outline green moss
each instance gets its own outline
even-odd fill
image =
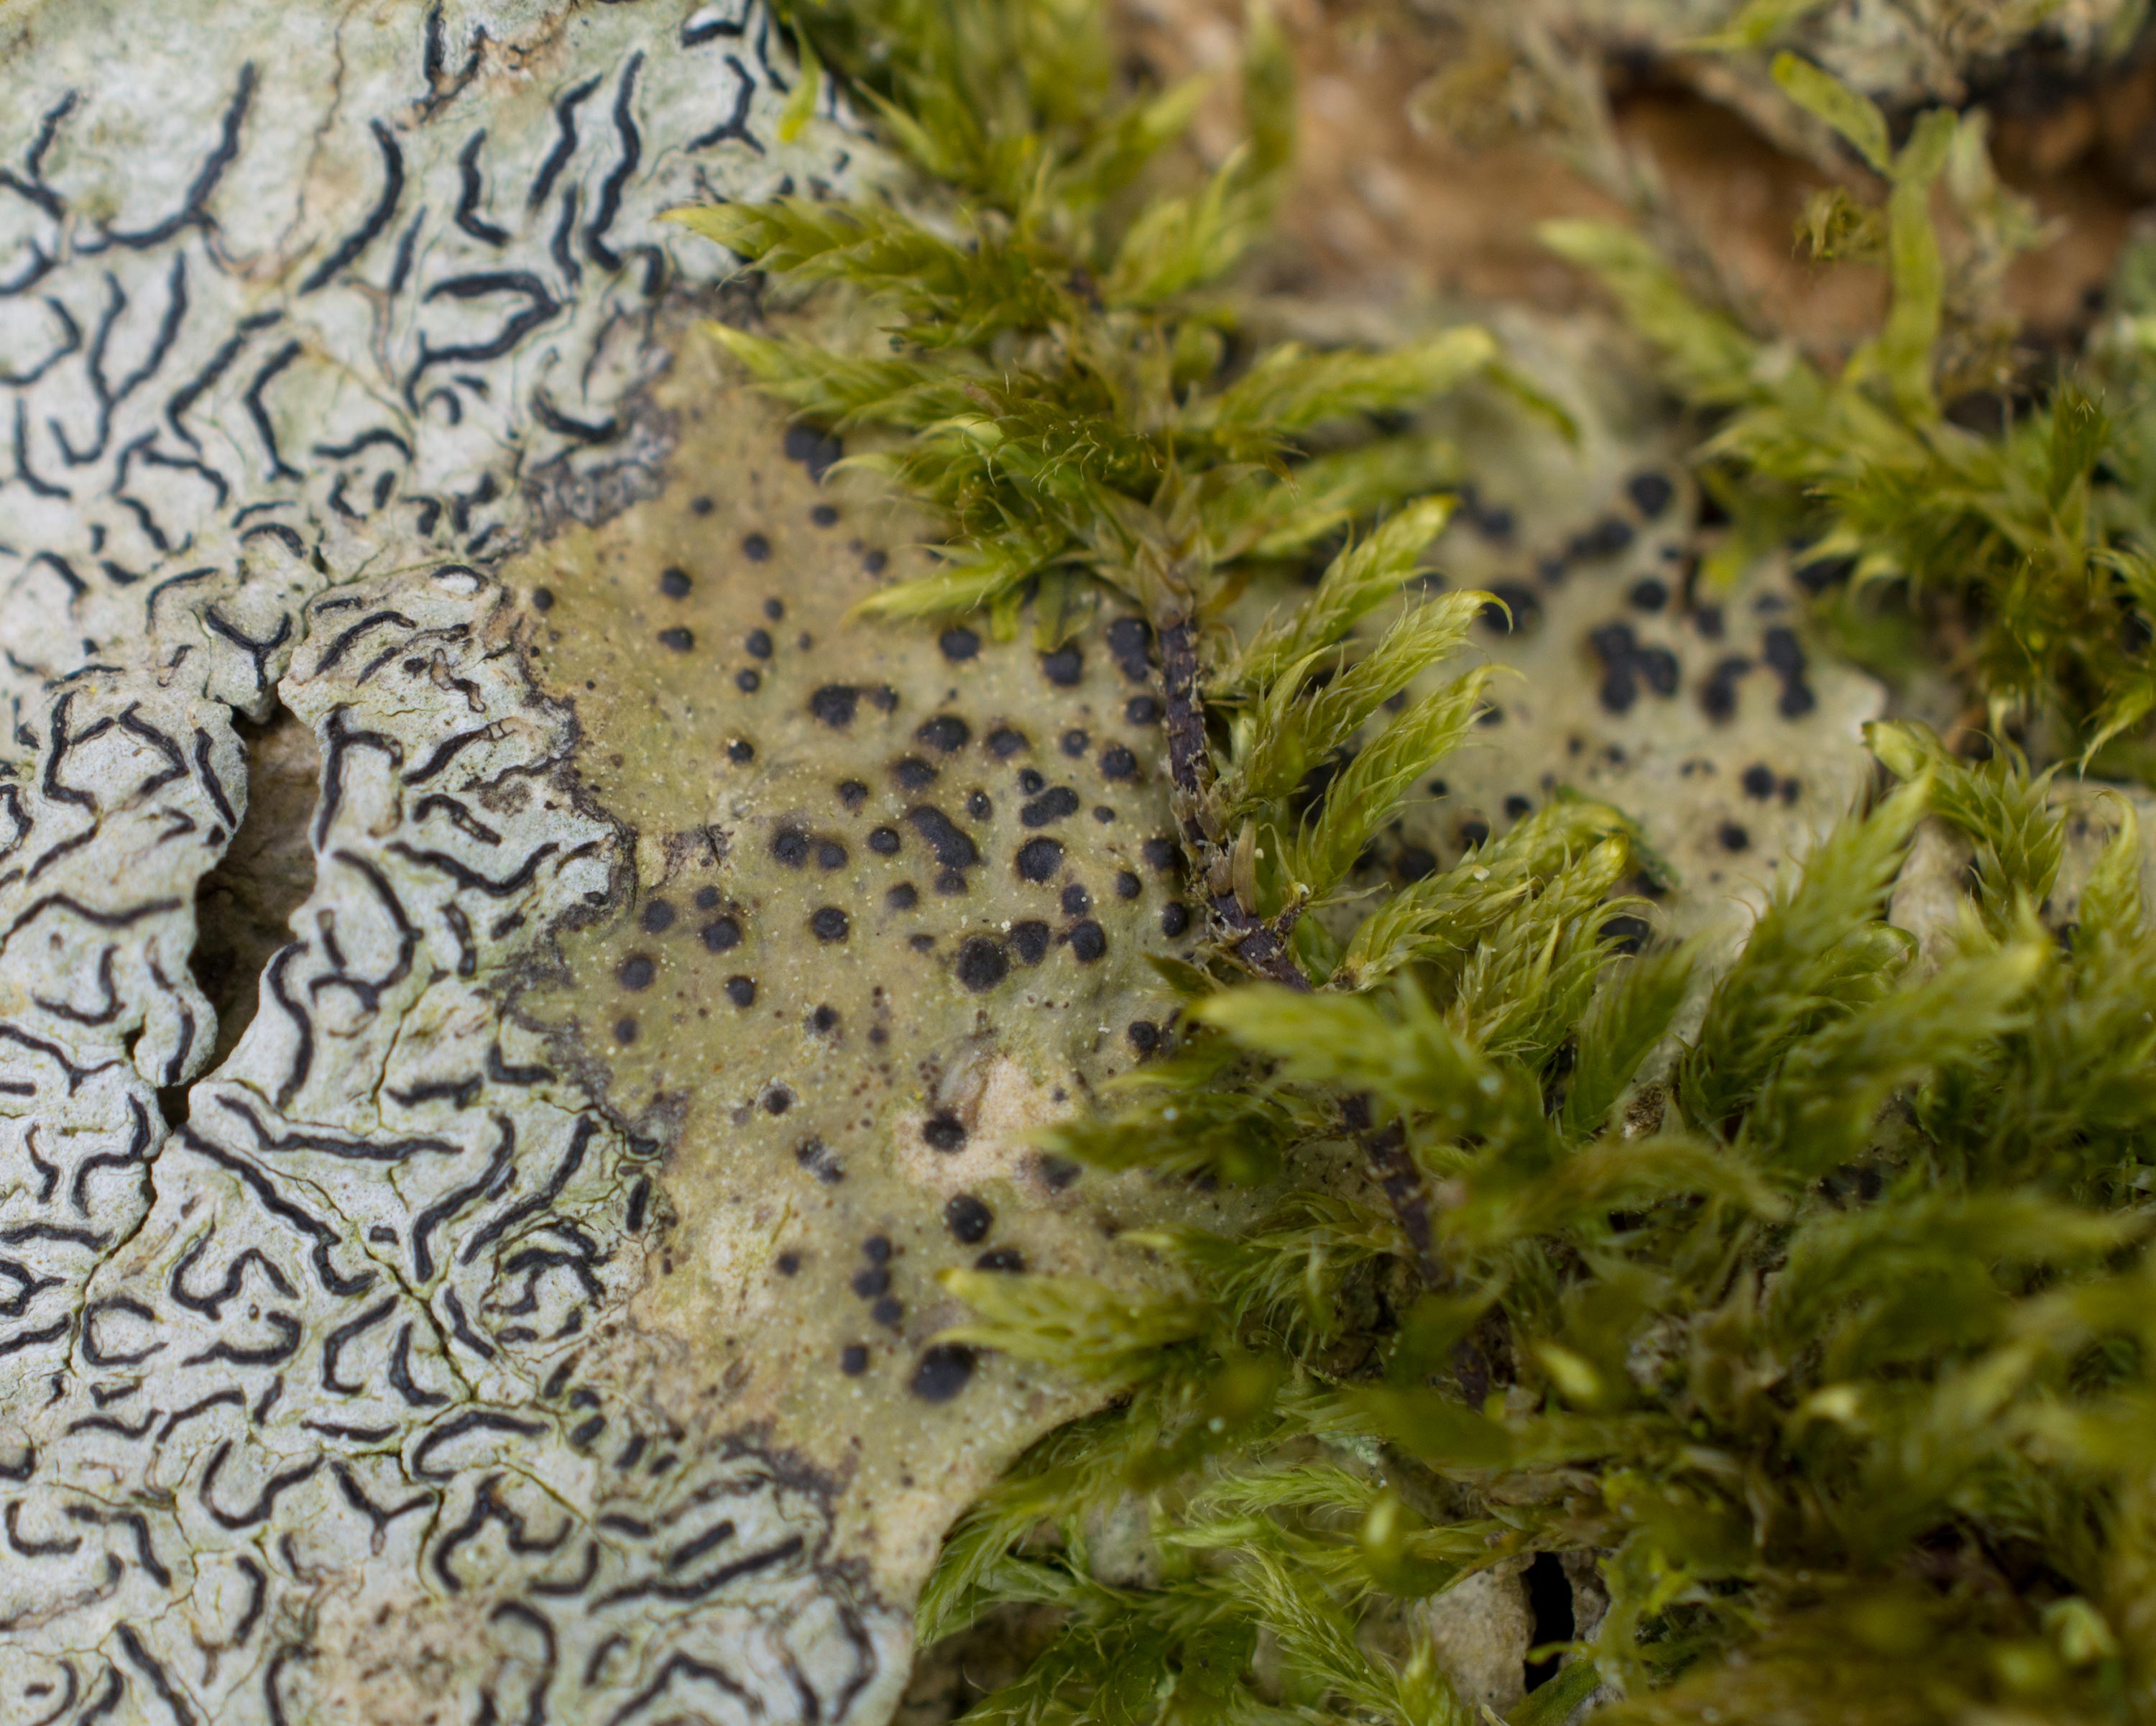
[[[2143,737],[2156,701],[2148,649],[2156,595],[2148,571],[2156,542],[2147,361],[2137,336],[2142,269],[2129,257],[2111,338],[2062,374],[2019,395],[1996,287],[2006,261],[2041,237],[2030,208],[1999,186],[1987,157],[1984,116],[1936,110],[1921,116],[1897,151],[1878,106],[1810,64],[1783,54],[1775,79],[1794,103],[1836,132],[1888,187],[1882,206],[1858,205],[1840,193],[1808,213],[1804,231],[1817,256],[1883,265],[1892,282],[1891,304],[1879,331],[1833,371],[1694,301],[1650,244],[1622,229],[1581,221],[1550,224],[1543,237],[1561,254],[1596,272],[1662,358],[1667,379],[1706,419],[1702,478],[1736,519],[1724,570],[1786,542],[1821,569],[1846,564],[1854,579],[1835,627],[1845,642],[1870,645],[1893,670],[1897,604],[1913,600],[1933,638],[1967,637],[1955,670],[1987,702],[1993,727],[2036,727],[2063,751],[2092,760],[2108,744]],[[1947,411],[1990,398],[2005,421],[1997,431],[1971,430]],[[1957,236],[1950,245],[1934,221],[1935,198],[1953,211]],[[2135,763],[2139,755],[2120,748],[2112,764]]]
[[[1465,1721],[1424,1614],[1466,1578],[1537,1553],[1593,1567],[1597,1604],[1515,1726],[1593,1704],[1609,1721],[2135,1720],[2151,1710],[2150,1277],[2143,1201],[2156,1120],[2156,937],[2143,914],[2138,831],[2122,804],[2071,909],[2054,902],[2073,833],[2055,786],[2009,750],[1972,768],[1913,726],[1871,734],[1899,789],[1864,801],[1781,881],[1733,962],[1618,938],[1639,856],[1617,811],[1565,801],[1385,900],[1350,900],[1351,867],[1417,779],[1466,737],[1485,673],[1439,676],[1487,596],[1397,598],[1445,512],[1371,415],[1502,366],[1487,337],[1455,332],[1399,357],[1237,347],[1227,301],[1200,296],[1261,221],[1283,148],[1277,54],[1255,33],[1252,146],[1194,190],[1145,165],[1183,113],[1178,98],[1119,90],[1088,5],[811,8],[822,59],[866,80],[891,138],[952,196],[935,221],[885,208],[731,208],[686,219],[771,268],[849,284],[889,320],[881,352],[726,338],[767,385],[814,419],[887,429],[885,465],[943,516],[947,564],[866,608],[900,616],[983,605],[1010,628],[1029,599],[1050,638],[1081,624],[1091,583],[1139,605],[1158,632],[1173,809],[1209,905],[1209,945],[1163,973],[1185,1000],[1178,1044],[1053,1138],[1065,1155],[1257,1186],[1270,1207],[1246,1229],[1136,1233],[1180,1278],[1146,1292],[1074,1277],[948,1277],[976,1316],[952,1335],[1096,1385],[1110,1405],[1047,1438],[957,1523],[921,1605],[925,1639],[1007,1602],[1054,1608],[1064,1629],[1023,1678],[973,1711],[981,1722]],[[2133,439],[2071,390],[1991,439],[1958,429],[1939,407],[1956,290],[1926,199],[1943,174],[1969,210],[1985,184],[1964,123],[1927,118],[1897,152],[1875,110],[1820,74],[1790,68],[1784,85],[1876,162],[1892,187],[1883,215],[1821,221],[1842,239],[1876,232],[1897,289],[1881,336],[1832,377],[1692,306],[1650,250],[1610,230],[1565,229],[1560,245],[1604,272],[1701,406],[1727,417],[1703,463],[1752,542],[1804,532],[1876,580],[1964,604],[1986,630],[1982,669],[2002,703],[2053,711],[2086,747],[2138,726]],[[1888,919],[1921,821],[1931,815],[1971,848],[1974,866],[1928,947]],[[1350,543],[1257,630],[1230,635],[1224,606],[1273,563],[1355,523]],[[1141,1565],[1096,1563],[1101,1518],[1136,1504],[1151,1530]]]

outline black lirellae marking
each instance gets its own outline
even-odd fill
[[[258,1248],[249,1246],[228,1264],[221,1285],[206,1292],[197,1292],[187,1287],[187,1275],[208,1251],[216,1235],[213,1228],[189,1247],[167,1276],[167,1288],[172,1299],[185,1309],[203,1312],[214,1322],[221,1319],[223,1304],[238,1296],[244,1285],[245,1273],[250,1266],[259,1268],[273,1287],[285,1298],[295,1298],[295,1289],[280,1267]]]
[[[270,461],[270,475],[275,480],[301,480],[304,475],[284,460],[264,397],[270,385],[300,357],[304,349],[300,341],[290,340],[258,368],[242,400]]]
[[[507,897],[528,886],[543,861],[560,849],[552,840],[539,845],[511,875],[498,881],[485,876],[445,853],[414,848],[400,840],[393,840],[388,849],[408,860],[448,876],[460,885],[495,898]]]
[[[164,314],[157,321],[157,331],[141,363],[113,388],[108,406],[116,406],[154,378],[179,336],[179,327],[187,317],[187,254],[178,253],[164,284]]]
[[[100,1301],[92,1301],[82,1315],[82,1358],[93,1366],[136,1366],[165,1348],[162,1342],[154,1342],[149,1348],[127,1351],[108,1348],[97,1336],[97,1320],[110,1312],[120,1312],[152,1325],[157,1323],[157,1316],[140,1301],[133,1301],[124,1295],[109,1295]]]
[[[322,1387],[336,1395],[350,1397],[364,1394],[365,1385],[348,1383],[338,1377],[336,1369],[342,1350],[368,1330],[387,1320],[395,1310],[398,1301],[393,1294],[332,1331],[325,1339],[320,1369]]]
[[[24,1145],[27,1158],[41,1178],[37,1197],[39,1205],[49,1203],[58,1184],[59,1169],[39,1156],[36,1144],[38,1123],[33,1122],[25,1129]],[[21,1277],[28,1274],[11,1263],[0,1267],[0,1273]],[[21,1317],[19,1300],[15,1309],[7,1316]]]
[[[461,1263],[470,1264],[489,1246],[526,1218],[552,1206],[580,1166],[597,1127],[593,1118],[580,1117],[567,1151],[542,1190],[508,1208],[479,1231],[459,1257]]]
[[[388,1371],[389,1383],[409,1407],[430,1407],[445,1405],[449,1400],[447,1396],[418,1387],[410,1376],[409,1359],[413,1326],[409,1323],[402,1326],[391,1353]]]
[[[67,1077],[69,1094],[74,1094],[85,1079],[120,1065],[119,1061],[106,1061],[95,1067],[84,1068],[74,1063],[64,1050],[57,1045],[33,1036],[4,1023],[0,1023],[0,1040],[13,1043],[51,1060],[62,1068]]]
[[[551,1538],[529,1534],[525,1518],[502,1503],[497,1493],[501,1477],[498,1473],[484,1478],[476,1490],[472,1510],[462,1523],[446,1532],[437,1546],[432,1560],[434,1569],[451,1592],[461,1592],[464,1585],[449,1564],[456,1548],[477,1536],[489,1522],[498,1522],[505,1529],[510,1550],[518,1553],[549,1553],[559,1549],[573,1532],[574,1522],[567,1518]],[[548,1626],[547,1640],[551,1649],[552,1632]]]
[[[549,195],[557,178],[574,153],[578,142],[576,110],[600,85],[601,77],[595,75],[569,89],[557,101],[554,107],[557,131],[557,140],[542,162],[527,194],[527,210],[536,210]]]
[[[280,1136],[272,1131],[249,1103],[226,1093],[217,1098],[219,1107],[244,1121],[254,1137],[254,1149],[262,1152],[314,1152],[347,1160],[388,1164],[401,1163],[419,1154],[459,1155],[461,1148],[449,1141],[431,1136],[388,1139],[357,1139],[322,1132],[292,1131]]]
[[[16,475],[35,496],[59,501],[73,501],[73,494],[64,487],[44,479],[30,466],[25,398],[19,396],[15,403],[13,432],[13,451]]]
[[[125,1151],[102,1153],[86,1158],[76,1167],[69,1185],[69,1202],[80,1215],[90,1215],[86,1185],[90,1176],[99,1169],[108,1168],[134,1168],[146,1170],[151,1133],[146,1111],[139,1098],[129,1097],[129,1107],[132,1123],[129,1144]]]
[[[634,118],[634,83],[644,59],[641,50],[633,54],[624,69],[613,110],[613,123],[622,151],[617,163],[602,182],[598,204],[583,236],[587,255],[608,273],[619,272],[624,260],[606,244],[605,236],[619,213],[624,190],[641,159],[641,138]]]
[[[195,1402],[176,1411],[167,1418],[159,1435],[160,1441],[168,1439],[180,1425],[219,1406],[245,1406],[245,1396],[239,1389],[232,1387],[207,1395]]]
[[[755,80],[737,55],[727,54],[726,63],[737,76],[732,110],[725,120],[690,140],[685,147],[691,152],[705,150],[729,141],[741,142],[760,157],[767,152],[762,144],[748,128],[747,121],[757,88]]]
[[[140,717],[140,702],[131,703],[118,717],[121,728],[144,741],[166,760],[166,768],[144,782],[136,792],[138,796],[146,798],[168,784],[187,777],[186,763],[177,743],[157,727]]]
[[[680,27],[680,44],[685,48],[696,47],[716,39],[739,39],[746,33],[746,24],[742,19],[721,17],[703,19],[694,15]]]
[[[486,197],[480,162],[487,134],[483,127],[470,138],[459,156],[459,194],[454,217],[454,225],[460,230],[496,249],[507,244],[511,237],[507,231],[481,215],[480,208]]]
[[[90,794],[60,783],[58,775],[65,757],[81,738],[69,738],[69,716],[77,692],[71,691],[61,696],[52,709],[49,753],[41,783],[43,791],[49,800],[96,812],[96,804]]]
[[[253,334],[277,322],[282,315],[274,311],[254,315],[240,321],[236,332],[222,345],[198,373],[169,398],[163,419],[177,437],[191,448],[199,451],[199,442],[182,422],[198,399],[213,388],[232,365]]]
[[[122,1623],[116,1630],[125,1655],[144,1675],[172,1714],[177,1726],[198,1726],[198,1717],[187,1702],[184,1693],[176,1687],[161,1664],[148,1652],[132,1628]]]
[[[377,118],[369,124],[383,160],[384,187],[366,218],[302,282],[298,292],[302,298],[320,290],[356,261],[393,218],[404,187],[404,165],[400,148],[389,128]]]
[[[473,1328],[455,1289],[449,1288],[443,1291],[442,1299],[449,1316],[449,1334],[453,1339],[462,1343],[483,1359],[496,1359],[497,1350]]]
[[[311,1019],[285,989],[285,975],[292,963],[306,949],[305,943],[295,942],[279,950],[265,968],[264,979],[269,994],[295,1025],[297,1040],[291,1066],[274,1101],[280,1111],[287,1107],[305,1081],[311,1071],[315,1045]]]
[[[8,1544],[11,1549],[23,1556],[34,1558],[67,1556],[80,1549],[82,1541],[79,1535],[59,1539],[41,1540],[23,1538],[19,1528],[19,1518],[23,1507],[21,1502],[12,1500],[6,1505],[3,1521]]]
[[[210,1497],[217,1478],[233,1447],[231,1439],[221,1441],[213,1451],[197,1490],[197,1500],[223,1528],[234,1529],[254,1526],[268,1520],[279,1495],[314,1477],[327,1459],[320,1456],[274,1474],[263,1487],[253,1505],[241,1511],[226,1512],[216,1504]]]
[[[561,310],[558,303],[537,276],[527,271],[480,272],[444,280],[429,289],[424,297],[429,302],[443,299],[466,301],[500,295],[518,295],[526,302],[489,338],[436,347],[423,335],[418,357],[405,382],[407,403],[418,406],[417,386],[428,370],[444,364],[482,362],[503,356]]]
[[[241,68],[234,95],[223,114],[218,141],[186,192],[180,211],[151,229],[126,233],[105,229],[100,242],[81,244],[78,251],[92,255],[113,245],[140,250],[160,245],[187,227],[208,221],[204,205],[238,152],[240,131],[251,104],[257,80],[256,66],[250,60]]]
[[[452,1417],[427,1434],[413,1448],[411,1459],[411,1472],[421,1479],[438,1481],[450,1479],[452,1472],[430,1467],[433,1454],[442,1446],[474,1431],[507,1432],[525,1438],[537,1436],[546,1430],[543,1424],[484,1410],[470,1410]]]
[[[408,785],[421,784],[443,772],[460,752],[479,742],[498,740],[502,734],[501,726],[492,723],[449,737],[439,745],[421,765],[403,775],[403,783]]]
[[[0,1343],[0,1358],[5,1358],[61,1338],[68,1334],[73,1325],[72,1317],[64,1316],[49,1326],[38,1329],[20,1332]]]
[[[495,845],[501,844],[502,835],[473,815],[468,807],[454,798],[441,794],[432,794],[422,799],[413,811],[412,820],[415,826],[436,811],[444,814],[459,830],[482,845]],[[454,907],[444,907],[445,912]],[[469,922],[465,926],[468,935]]]
[[[483,26],[475,28],[464,64],[453,79],[446,71],[446,48],[440,0],[437,0],[425,18],[422,64],[429,93],[419,105],[421,119],[430,119],[437,109],[461,93],[477,75],[488,37]]]
[[[14,830],[13,838],[3,847],[0,847],[0,860],[17,851],[33,829],[33,819],[23,809],[20,788],[13,785],[0,785],[0,809],[4,809]]]
[[[246,635],[224,619],[213,604],[202,613],[202,620],[211,631],[238,647],[251,660],[257,691],[268,689],[265,665],[269,656],[291,638],[292,621],[289,616],[281,616],[275,632],[267,639],[257,640]]]
[[[572,290],[580,285],[583,271],[572,247],[580,207],[580,189],[573,182],[563,191],[559,214],[549,243],[547,253]]]
[[[368,1519],[378,1534],[402,1516],[429,1508],[437,1502],[434,1494],[421,1492],[396,1508],[386,1509],[374,1503],[359,1487],[346,1464],[339,1460],[331,1465],[344,1500]],[[264,1574],[250,1560],[243,1557],[236,1562],[251,1574],[256,1585],[256,1594],[226,1646],[242,1644],[262,1604]],[[335,1429],[342,1436],[359,1436],[365,1429]],[[305,1422],[313,1431],[331,1431],[325,1423]],[[381,1436],[388,1436],[394,1428],[382,1430]]]
[[[303,1333],[299,1322],[289,1315],[272,1311],[262,1313],[262,1319],[276,1334],[277,1339],[258,1348],[242,1347],[220,1338],[207,1348],[182,1360],[183,1367],[222,1363],[245,1366],[274,1366],[281,1364],[297,1351]]]
[[[344,971],[341,957],[332,949],[330,956],[339,968],[333,973],[311,980],[310,997],[316,999],[324,990],[334,987],[350,989],[368,1014],[377,1010],[381,995],[408,977],[420,937],[390,883],[372,861],[341,848],[331,855],[334,860],[359,873],[389,916],[397,931],[398,953],[390,971],[378,979],[368,980],[353,977]]]
[[[25,886],[33,885],[44,872],[69,855],[95,841],[101,830],[94,824],[55,845],[39,856],[23,878]],[[194,830],[194,824],[190,817],[176,812],[177,824],[177,830],[182,833]]]
[[[424,1081],[403,1088],[389,1087],[386,1093],[402,1107],[415,1108],[431,1102],[447,1101],[458,1111],[467,1109],[478,1096],[484,1084],[480,1076],[474,1073],[459,1079]]]
[[[528,1086],[547,1081],[554,1076],[552,1070],[542,1066],[513,1066],[506,1064],[498,1042],[490,1049],[486,1062],[486,1075],[490,1081],[516,1086]]]
[[[535,416],[546,429],[587,445],[596,446],[618,440],[626,428],[618,417],[598,422],[578,420],[559,409],[543,387],[534,392],[533,406]]]
[[[193,732],[193,760],[199,778],[215,809],[230,830],[236,831],[239,822],[210,761],[213,741],[206,731],[198,727]]]
[[[732,1561],[691,1582],[674,1583],[649,1580],[624,1585],[600,1596],[597,1604],[604,1606],[636,1599],[654,1598],[680,1602],[699,1600],[743,1576],[754,1574],[800,1555],[805,1549],[805,1539],[797,1533],[762,1550]],[[624,1718],[631,1717],[665,1688],[675,1672],[694,1669],[696,1676],[711,1679],[724,1678],[725,1674],[678,1652],[670,1657],[651,1686],[623,1707]]]
[[[377,1279],[377,1272],[370,1269],[349,1277],[337,1271],[329,1255],[341,1241],[337,1232],[280,1194],[266,1176],[244,1159],[222,1148],[188,1125],[181,1126],[173,1142],[225,1169],[244,1183],[264,1209],[314,1243],[310,1256],[317,1280],[326,1292],[340,1297],[353,1298],[369,1292]]]
[[[0,1230],[0,1242],[12,1246],[44,1242],[80,1246],[92,1251],[105,1246],[108,1237],[100,1232],[63,1225],[31,1222],[14,1225]]]
[[[80,325],[62,301],[48,296],[42,303],[59,320],[60,332],[59,344],[40,357],[33,367],[26,371],[0,370],[0,385],[13,389],[26,389],[38,383],[53,368],[82,349],[83,339]]]
[[[121,1004],[116,993],[113,973],[114,948],[108,946],[101,952],[97,973],[105,1001],[97,1009],[80,1009],[69,1004],[33,996],[34,1004],[59,1018],[85,1025],[98,1025],[110,1023],[119,1014]]]

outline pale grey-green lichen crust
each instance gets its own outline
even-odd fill
[[[829,1485],[746,1435],[701,1446],[584,1377],[585,1344],[641,1275],[649,1149],[607,1123],[500,1011],[500,988],[548,929],[613,891],[623,844],[570,777],[571,716],[537,697],[490,624],[498,560],[565,517],[597,518],[654,490],[668,435],[640,392],[666,362],[661,330],[715,285],[722,261],[655,219],[679,202],[808,186],[844,170],[843,124],[782,145],[776,116],[793,75],[765,9],[753,3],[64,4],[14,8],[0,24],[12,97],[0,126],[0,1718],[30,1722],[844,1720],[885,1713],[904,1677],[905,1617],[829,1552]],[[197,886],[244,816],[248,786],[233,714],[263,717],[278,699],[316,727],[324,760],[315,891],[262,980],[262,1009],[231,1059],[204,1078],[215,1023],[187,968]],[[167,1133],[158,1093],[190,1082],[179,1130]]]

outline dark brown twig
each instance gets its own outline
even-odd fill
[[[1202,879],[1209,877],[1220,855],[1196,819],[1194,808],[1205,785],[1207,758],[1195,624],[1183,618],[1161,629],[1165,719],[1172,783],[1184,805],[1183,830]],[[1255,973],[1306,993],[1312,986],[1279,932],[1255,915],[1232,892],[1208,892],[1209,908],[1227,948]]]
[[[1221,853],[1197,817],[1196,806],[1206,783],[1208,763],[1196,625],[1187,617],[1163,626],[1160,633],[1165,719],[1171,777],[1182,810],[1184,839],[1201,877],[1209,877]],[[1435,1251],[1428,1188],[1407,1147],[1404,1127],[1398,1122],[1375,1131],[1368,1095],[1356,1093],[1340,1105],[1343,1127],[1362,1150],[1409,1244],[1424,1286],[1440,1287],[1444,1272]],[[1234,891],[1208,893],[1209,904],[1224,947],[1254,973],[1303,993],[1313,988],[1288,947],[1285,934],[1243,905]]]

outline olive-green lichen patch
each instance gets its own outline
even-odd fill
[[[567,986],[533,998],[536,1013],[573,1031],[618,1115],[670,1149],[662,1187],[672,1223],[664,1272],[640,1304],[641,1323],[677,1344],[660,1394],[776,1422],[782,1441],[851,1479],[880,1575],[919,1574],[948,1517],[1029,1438],[1075,1405],[1015,1365],[932,1343],[960,1311],[932,1280],[945,1267],[1097,1269],[1109,1235],[1135,1221],[1218,1209],[1043,1157],[1027,1136],[1159,1045],[1175,1004],[1146,962],[1194,940],[1158,769],[1158,717],[1142,624],[1119,621],[1051,653],[977,629],[850,623],[846,612],[904,566],[925,567],[916,522],[856,475],[826,471],[836,449],[798,432],[692,352],[665,392],[684,439],[666,495],[596,530],[572,530],[508,572],[538,678],[578,712],[581,768],[598,803],[634,832],[635,884],[600,922],[566,939]]]
[[[1414,880],[1568,795],[1608,802],[1635,824],[1652,865],[1635,886],[1657,901],[1667,931],[1733,947],[1784,870],[1850,807],[1870,778],[1861,727],[1881,709],[1879,685],[1814,643],[1807,624],[1808,586],[1836,573],[1763,557],[1725,584],[1702,568],[1712,542],[1675,434],[1594,341],[1522,328],[1512,338],[1579,428],[1571,444],[1515,416],[1488,414],[1449,429],[1476,451],[1476,489],[1434,555],[1446,580],[1498,595],[1511,614],[1486,614],[1476,647],[1502,667],[1474,746],[1451,757],[1373,860],[1396,879]]]

